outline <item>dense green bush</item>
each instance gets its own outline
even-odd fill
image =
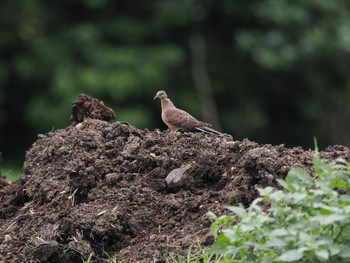
[[[235,214],[233,215],[216,216],[212,213],[209,214],[214,220],[211,226],[211,230],[216,239],[210,251],[222,257],[217,262],[328,262],[350,262],[350,197],[349,193],[350,187],[350,163],[340,159],[330,162],[321,159],[316,148],[313,160],[315,177],[311,176],[306,170],[299,168],[293,168],[284,180],[277,180],[284,190],[268,187],[259,190],[260,196],[246,209],[241,206],[232,206],[227,208]],[[235,224],[231,223],[235,221],[240,221]]]
[[[336,144],[350,145],[349,129],[350,125],[350,66],[348,62],[350,58],[350,0],[293,0],[260,0],[244,1],[222,0],[218,1],[178,0],[127,1],[101,0],[50,1],[44,0],[17,1],[2,0],[0,11],[0,54],[0,148],[7,166],[14,162],[20,168],[24,154],[39,134],[69,125],[70,104],[82,92],[102,100],[116,112],[118,121],[126,121],[141,129],[166,128],[159,115],[159,104],[152,100],[157,90],[165,89],[176,105],[207,122],[219,122],[221,130],[234,136],[238,140],[246,138],[263,143],[310,147],[309,137],[316,135],[324,146]],[[204,91],[208,85],[211,92]]]

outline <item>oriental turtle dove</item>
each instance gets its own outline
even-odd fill
[[[187,130],[196,130],[209,133],[221,135],[221,133],[213,129],[209,128],[211,125],[207,123],[198,120],[192,116],[188,113],[180,109],[176,108],[172,101],[168,97],[165,91],[158,91],[154,99],[159,98],[161,101],[161,115],[163,122],[169,127],[170,131]]]

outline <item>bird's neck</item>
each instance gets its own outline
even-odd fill
[[[175,107],[171,100],[167,98],[163,98],[165,99],[161,99],[161,104],[162,108],[164,108]]]

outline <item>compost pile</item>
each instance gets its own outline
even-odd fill
[[[38,136],[37,140],[27,152],[20,178],[15,183],[0,185],[0,262],[82,262],[82,257],[86,258],[93,252],[92,262],[103,262],[110,257],[127,262],[165,262],[166,256],[186,254],[190,245],[194,251],[197,245],[208,246],[214,241],[209,229],[210,221],[207,215],[208,210],[220,215],[228,211],[224,207],[241,203],[247,207],[257,195],[257,188],[277,185],[275,179],[284,178],[291,167],[298,166],[311,170],[313,152],[299,147],[290,149],[283,146],[262,145],[248,140],[236,141],[229,135],[219,136],[205,133],[154,131],[140,130],[125,122],[108,123],[115,115],[105,105],[94,102],[92,98],[80,96],[74,104],[71,119],[72,123],[69,127]],[[350,160],[350,150],[343,146],[333,146],[320,153],[323,158],[332,159],[339,157]]]

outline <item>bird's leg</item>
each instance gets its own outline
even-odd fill
[[[167,129],[166,132],[171,134],[175,134],[179,132],[183,133],[184,131],[184,130],[180,128],[178,129],[173,130],[171,129]]]
[[[186,130],[182,128],[178,128],[177,127],[176,132],[184,133],[185,131]]]

